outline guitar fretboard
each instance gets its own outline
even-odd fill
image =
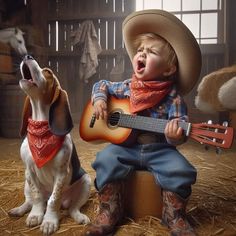
[[[120,114],[119,120],[118,122],[118,126],[122,127],[135,129],[148,131],[151,132],[164,133],[165,128],[168,121],[168,120],[152,118],[152,117],[139,116],[135,115],[124,114]],[[184,134],[188,136],[189,132],[190,132],[191,124],[187,122],[181,121],[179,121],[178,124],[184,131],[186,133]]]

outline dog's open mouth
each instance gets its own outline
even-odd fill
[[[31,72],[29,67],[25,62],[22,67],[23,78],[36,86],[36,84],[33,80],[33,78],[31,74]]]

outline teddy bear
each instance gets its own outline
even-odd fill
[[[208,113],[212,113],[226,111],[236,111],[236,64],[231,66],[222,68],[218,70],[204,76],[202,80],[199,84],[197,90],[197,95],[195,98],[195,104],[198,109],[204,112]]]

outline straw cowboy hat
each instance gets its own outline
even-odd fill
[[[133,44],[133,42],[138,35],[146,33],[154,33],[162,37],[167,41],[168,41],[175,51],[178,59],[178,86],[179,92],[183,95],[187,94],[193,88],[197,81],[199,77],[201,69],[201,54],[199,46],[195,38],[188,28],[184,25],[185,24],[172,14],[162,10],[153,9],[149,10],[138,11],[131,14],[124,20],[123,25],[123,35],[126,48],[131,61],[137,50]]]

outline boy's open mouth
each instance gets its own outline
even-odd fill
[[[137,68],[139,70],[143,69],[144,67],[145,69],[145,65],[144,62],[140,61],[138,61]]]

